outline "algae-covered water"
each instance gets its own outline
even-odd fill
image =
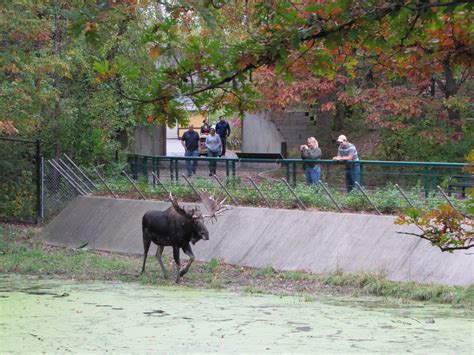
[[[252,353],[281,352],[285,353],[346,352],[387,352],[446,353],[474,353],[474,321],[467,311],[442,305],[403,304],[376,298],[356,298],[328,296],[280,296],[191,289],[184,287],[147,287],[135,284],[93,282],[86,283],[58,280],[44,280],[4,275],[0,277],[0,353],[82,353],[86,352],[139,353],[178,353],[191,352]]]

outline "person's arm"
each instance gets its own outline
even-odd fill
[[[353,160],[353,155],[351,154],[347,155],[349,156],[341,157],[337,157],[339,158],[334,160],[337,160],[344,161]]]
[[[184,133],[180,140],[181,140],[181,144],[186,151],[185,140],[185,134],[187,133]]]
[[[353,159],[356,152],[355,147],[351,147],[349,151],[349,155],[344,157],[340,156],[340,153],[338,149],[338,156],[333,158],[333,160],[344,161],[354,160]]]
[[[311,159],[316,160],[320,159],[322,155],[322,152],[320,148],[316,148],[314,153],[312,157],[311,158]]]
[[[332,160],[336,160],[337,161],[341,160],[342,157],[341,156],[340,149],[338,148],[337,156],[333,157]]]
[[[300,147],[301,157],[302,159],[306,159],[308,158],[307,154],[308,150],[308,146],[306,145],[301,145]]]
[[[227,122],[227,133],[228,131],[227,137],[230,136],[231,130],[230,126]]]
[[[208,150],[210,150],[209,142],[209,138],[212,136],[208,135],[206,138],[205,145]]]

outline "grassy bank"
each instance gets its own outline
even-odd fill
[[[398,298],[396,299],[444,303],[474,309],[474,284],[467,288],[425,284],[413,282],[396,282],[385,279],[383,275],[366,273],[348,274],[340,272],[318,275],[300,271],[291,271],[281,272],[269,267],[260,269],[232,266],[221,260],[214,259],[209,263],[195,263],[188,274],[184,277],[183,287],[228,289],[252,293],[303,294],[309,301],[319,293],[354,295],[368,295]],[[0,228],[0,272],[51,278],[64,278],[84,281],[97,280],[113,280],[125,282],[137,282],[149,285],[174,285],[173,280],[165,280],[154,257],[148,257],[147,272],[143,275],[139,275],[142,263],[142,256],[96,252],[79,249],[52,247],[39,240],[38,235],[40,230],[36,228],[3,224]],[[174,271],[172,258],[166,258],[168,269]]]

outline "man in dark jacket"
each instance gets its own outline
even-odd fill
[[[191,123],[188,127],[188,131],[185,132],[181,138],[181,142],[185,150],[185,156],[199,157],[199,153],[198,151],[200,138],[198,132],[194,131],[194,127]],[[193,173],[196,174],[197,164],[197,160],[192,161],[190,160],[186,160],[186,165],[187,173],[188,177],[191,177]]]
[[[226,138],[230,135],[231,129],[230,130],[230,125],[225,121],[224,116],[219,116],[219,121],[216,125],[215,130],[216,128],[216,133],[220,136],[221,140],[222,146],[221,156],[225,156],[226,150]]]

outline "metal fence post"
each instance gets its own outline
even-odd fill
[[[337,207],[338,211],[342,213],[343,211],[343,210],[334,198],[330,192],[321,180],[318,181],[320,185],[324,190],[331,200],[335,205]]]
[[[43,186],[44,188],[43,181],[43,160],[41,156],[41,145],[39,140],[36,140],[35,144],[36,148],[36,163],[37,197],[37,209],[36,224],[42,223],[43,218]]]
[[[169,166],[170,174],[170,178],[173,182],[174,179],[173,166],[173,160],[171,159],[169,159]]]
[[[160,180],[157,175],[156,176],[154,172],[152,172],[152,174],[154,178],[158,183],[164,190],[168,195],[169,193],[169,192]]]
[[[198,191],[197,191],[186,176],[185,174],[182,174],[182,176],[192,189],[197,196],[202,200],[202,198]]]
[[[296,163],[294,163],[292,164],[293,172],[293,187],[296,187],[297,182],[296,167]]]
[[[53,160],[48,160],[48,162],[53,168],[55,170],[75,189],[79,194],[80,195],[86,195],[87,193],[74,183],[74,182],[67,174],[63,172],[62,168],[58,166],[56,162]]]
[[[123,171],[122,172],[127,179],[132,185],[139,194],[145,201],[146,199],[146,198],[133,181],[126,173],[127,172]]]
[[[272,207],[270,203],[266,198],[258,187],[255,183],[251,178],[250,175],[248,178],[252,184],[256,189],[260,195],[264,200],[269,208],[273,208]]]
[[[105,185],[109,192],[113,195],[114,199],[118,198],[109,186],[101,175],[95,167],[93,168],[96,174],[104,185]]]
[[[299,198],[291,187],[289,183],[287,182],[285,178],[281,178],[281,179],[285,184],[296,199],[297,201],[304,210],[306,210],[306,207],[300,198]]]
[[[75,178],[75,180],[79,186],[83,187],[84,191],[92,192],[92,189],[76,174],[72,168],[65,163],[62,159],[57,159],[58,165],[62,166],[63,169],[69,173],[71,177]]]
[[[395,183],[395,186],[407,202],[412,208],[415,208],[414,204],[411,202],[404,192],[397,183],[396,185]]]
[[[381,215],[381,213],[380,211],[371,200],[365,192],[364,190],[358,182],[356,180],[355,184],[359,190],[367,200],[371,206],[375,209],[378,214]]]
[[[84,178],[89,182],[94,189],[98,189],[97,188],[93,182],[89,178],[74,162],[69,156],[64,153],[63,155],[70,164],[79,171]]]
[[[132,176],[134,180],[138,180],[138,157],[136,154],[134,157],[134,162],[132,172]]]
[[[442,189],[438,184],[437,188],[442,195],[453,209],[457,212],[459,212],[459,211],[454,205]]]
[[[175,170],[175,181],[178,182],[179,178],[179,174],[178,159],[176,159],[174,160]]]
[[[424,185],[425,198],[427,198],[429,194],[429,170],[427,166],[425,166],[423,170],[423,187]]]
[[[217,181],[221,187],[223,189],[233,202],[234,204],[238,206],[238,202],[235,199],[230,193],[227,189],[222,183],[218,177],[218,176],[214,174],[213,176]]]
[[[144,179],[145,182],[148,182],[148,158],[147,156],[143,156],[142,159],[142,167]]]

